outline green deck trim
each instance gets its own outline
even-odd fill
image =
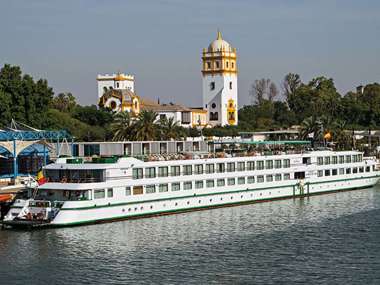
[[[93,219],[84,221],[68,223],[56,224],[50,224],[51,227],[56,227],[77,226],[86,224],[90,224],[120,220],[154,216],[169,214],[174,213],[187,212],[199,210],[203,210],[211,208],[218,208],[228,206],[233,206],[247,204],[252,204],[256,202],[261,202],[285,199],[290,198],[295,198],[291,195],[285,195],[283,196],[279,196],[272,198],[262,198],[245,201],[231,202],[227,203],[223,203],[215,205],[200,206],[184,208],[162,211],[158,211],[147,213],[142,213],[129,215],[125,215],[108,218],[98,219]],[[369,185],[367,186],[355,187],[339,188],[326,191],[313,193],[309,194],[309,196],[323,195],[327,193],[344,191],[353,190],[365,189],[373,187],[373,185]],[[303,195],[297,195],[294,197],[303,197]]]
[[[236,193],[258,191],[282,188],[293,187],[293,196],[297,195],[295,192],[295,188],[299,183],[277,186],[265,187],[253,189],[246,189],[230,191],[218,192],[209,193],[205,194],[197,194],[178,197],[173,197],[156,199],[139,201],[127,202],[111,204],[107,205],[91,206],[86,207],[66,208],[60,209],[65,211],[74,210],[85,210],[99,208],[115,207],[120,206],[129,205],[139,203],[141,204],[148,203],[164,201],[169,201],[182,199],[186,199],[196,197],[204,197],[218,195],[232,194]],[[308,182],[305,184],[314,184],[331,183],[350,180],[369,179],[377,177],[380,177],[380,175],[373,175],[375,176],[362,177],[358,177],[346,179],[342,179],[326,181],[316,182]]]

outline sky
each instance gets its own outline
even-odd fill
[[[185,0],[128,1],[124,0],[68,0],[62,1],[48,0],[0,0],[0,65],[7,63],[20,66],[24,72],[32,75],[35,79],[46,78],[56,94],[60,92],[72,92],[81,104],[97,104],[97,74],[122,72],[135,75],[135,89],[139,96],[166,102],[174,102],[191,106],[202,106],[201,82],[201,53],[216,36],[218,28],[222,33],[223,38],[237,48],[239,73],[238,78],[239,106],[250,103],[249,91],[251,85],[256,79],[269,78],[279,86],[287,72],[299,73],[304,83],[320,75],[333,78],[340,94],[344,94],[359,85],[380,81],[380,1],[376,0],[214,0],[207,1]]]

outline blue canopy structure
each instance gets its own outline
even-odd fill
[[[15,178],[18,176],[18,155],[20,154],[24,155],[31,154],[43,156],[43,164],[46,165],[48,152],[47,148],[48,146],[47,142],[55,142],[59,145],[60,141],[69,140],[73,140],[73,138],[67,131],[63,130],[53,131],[36,129],[21,123],[17,123],[16,121],[12,120],[9,128],[0,129],[0,158],[7,159],[13,158],[13,173],[8,176]]]

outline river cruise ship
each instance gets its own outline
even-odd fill
[[[131,157],[101,157],[90,160],[79,158],[60,158],[54,163],[43,168],[47,182],[36,189],[30,199],[17,199],[4,219],[3,224],[13,226],[25,225],[32,226],[38,225],[49,226],[69,226],[131,218],[157,215],[279,199],[301,197],[335,191],[351,190],[370,187],[376,184],[380,177],[375,158],[364,158],[362,152],[354,151],[311,150],[297,153],[293,152],[229,154],[219,153],[157,155],[142,159]]]

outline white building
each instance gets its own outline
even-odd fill
[[[134,77],[133,75],[129,75],[122,73],[117,73],[119,74],[115,74],[109,75],[110,74],[102,75],[98,75],[97,77],[98,89],[98,99],[103,96],[104,92],[111,89],[122,90],[126,90],[126,89],[131,91],[134,92]]]
[[[227,125],[237,125],[238,121],[237,115],[238,103],[236,54],[236,49],[231,47],[229,43],[222,39],[221,33],[218,31],[217,39],[212,42],[207,49],[203,49],[202,61],[203,63],[202,73],[203,77],[203,107],[208,111],[208,123],[213,126],[218,125],[224,126]]]

